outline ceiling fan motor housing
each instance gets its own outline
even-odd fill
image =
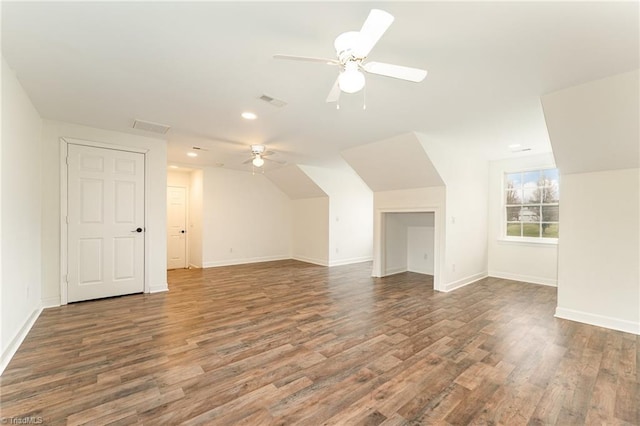
[[[251,151],[253,155],[260,155],[264,153],[265,151],[265,146],[263,145],[251,145]]]
[[[334,46],[336,50],[339,61],[343,65],[350,61],[357,60],[361,60],[364,58],[357,58],[355,48],[360,45],[362,37],[360,32],[356,31],[350,31],[341,34],[335,39]]]

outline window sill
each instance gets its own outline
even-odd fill
[[[558,242],[558,238],[544,238],[546,239],[538,238],[528,238],[524,237],[520,238],[514,237],[502,237],[498,239],[498,243],[503,244],[525,245],[534,246],[557,246]]]

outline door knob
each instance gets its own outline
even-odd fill
[[[143,229],[139,227],[135,230],[130,232],[135,232],[140,233],[144,230]]]

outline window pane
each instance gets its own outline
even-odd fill
[[[542,221],[545,222],[557,222],[559,219],[559,206],[542,206]]]
[[[515,222],[519,221],[521,207],[507,207],[506,212],[507,210],[507,221],[510,222]]]
[[[507,188],[513,188],[517,189],[521,188],[522,184],[522,174],[520,173],[509,173],[507,174],[506,175],[506,180],[505,184]]]
[[[545,238],[558,238],[559,234],[559,224],[557,223],[543,223],[542,226],[542,237]]]
[[[520,237],[521,235],[521,223],[508,223],[507,226],[507,236],[513,236]]]
[[[525,188],[523,192],[523,202],[524,204],[531,203],[539,203],[541,202],[541,198],[542,192],[540,188],[536,187],[534,188]]]
[[[518,221],[523,222],[540,222],[540,206],[525,206],[520,209]]]
[[[540,224],[538,223],[523,223],[523,236],[526,237],[540,237]]]
[[[556,169],[546,169],[548,170],[543,170],[542,173],[543,178],[547,185],[551,183],[555,184],[557,186],[559,181],[559,177],[558,170]]]
[[[519,204],[523,203],[522,202],[522,190],[520,189],[515,189],[507,188],[506,191],[505,203],[508,205]]]
[[[505,181],[505,198],[506,204],[521,204],[522,200],[522,196],[521,173],[513,173],[511,174],[506,174]]]
[[[540,171],[534,171],[530,172],[527,172],[523,173],[523,186],[525,189],[528,188],[534,188],[538,186],[539,186],[540,178],[541,174]]]
[[[559,199],[557,188],[557,187],[550,186],[546,186],[546,187],[541,188],[542,193],[541,202],[544,203],[558,203]]]

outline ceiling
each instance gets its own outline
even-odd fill
[[[266,144],[278,161],[327,167],[340,164],[340,151],[414,131],[491,160],[513,156],[507,145],[518,144],[535,154],[551,150],[539,96],[560,89],[639,68],[639,2],[406,2],[371,3],[367,2],[251,2],[91,2],[2,2],[2,53],[43,118],[157,137],[153,134],[131,128],[135,118],[169,125],[169,162],[186,166],[219,166],[250,171],[251,165],[242,164],[250,155],[249,144]],[[275,53],[334,58],[333,39],[344,31],[358,30],[373,7],[383,9],[395,16],[395,21],[371,53],[368,59],[426,69],[430,72],[422,83],[413,83],[367,74],[366,93],[341,96],[340,109],[324,102],[339,70],[323,64],[272,59]],[[287,102],[281,109],[257,99],[264,94]],[[196,159],[185,156],[193,145],[203,148]],[[252,111],[259,116],[255,121],[241,119],[242,111]],[[266,167],[278,167],[272,161]]]

